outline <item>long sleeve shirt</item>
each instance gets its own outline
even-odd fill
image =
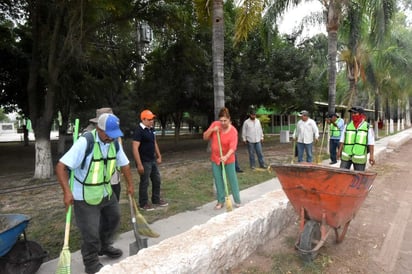
[[[319,137],[319,131],[315,121],[313,119],[309,118],[305,121],[302,120],[298,121],[293,137],[295,139],[297,139],[297,142],[300,143],[308,144],[313,143],[314,139],[318,139]]]
[[[244,142],[255,143],[261,142],[264,139],[263,130],[259,119],[256,118],[253,120],[249,118],[248,119],[244,121],[242,128],[242,138]]]

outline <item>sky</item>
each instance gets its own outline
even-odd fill
[[[318,1],[310,1],[312,2],[307,2],[301,3],[297,8],[293,8],[286,12],[282,18],[278,27],[280,33],[285,34],[291,34],[295,28],[297,28],[302,21],[304,17],[309,15],[314,12],[322,12],[323,8],[322,4]],[[326,34],[326,29],[325,24],[321,24],[317,26],[305,26],[304,31],[303,29],[302,37],[312,37],[312,36],[322,32]]]

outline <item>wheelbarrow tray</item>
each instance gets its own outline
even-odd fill
[[[0,214],[0,257],[3,256],[9,252],[15,244],[20,236],[26,228],[30,220],[29,216],[22,214]]]
[[[371,172],[354,171],[350,170],[311,164],[275,164],[270,166],[275,171],[284,191],[298,215],[304,210],[305,220],[313,220],[319,222],[326,220],[326,224],[334,228],[339,228],[352,220],[364,201],[371,188],[377,173]]]

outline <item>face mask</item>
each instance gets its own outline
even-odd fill
[[[359,114],[360,115],[353,115],[352,117],[353,123],[354,121],[355,126],[358,126],[361,121],[362,123],[363,117],[363,116]]]

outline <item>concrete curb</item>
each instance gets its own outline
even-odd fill
[[[261,198],[253,201],[245,206],[228,213],[224,213],[214,217],[204,224],[195,226],[185,232],[165,240],[154,246],[142,250],[137,254],[111,266],[106,266],[98,273],[122,273],[126,274],[133,273],[225,273],[255,251],[258,246],[276,237],[279,233],[290,221],[294,214],[291,207],[288,207],[288,199],[282,190],[268,193]]]

